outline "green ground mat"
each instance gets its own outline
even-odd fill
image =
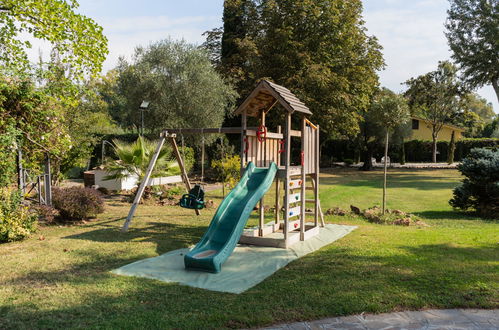
[[[297,243],[287,250],[276,248],[238,245],[223,267],[221,272],[217,274],[185,270],[184,265],[184,256],[190,249],[184,249],[174,250],[160,256],[141,260],[124,266],[112,271],[112,273],[120,275],[142,277],[216,291],[240,294],[256,285],[272,274],[292,261],[317,250],[343,237],[356,228],[355,226],[327,224],[325,228],[321,228],[318,235],[306,241]]]

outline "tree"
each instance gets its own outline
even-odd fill
[[[464,136],[471,137],[480,137],[486,125],[494,119],[495,115],[492,104],[487,102],[486,100],[475,93],[466,93],[460,97],[458,105],[459,108],[457,113],[452,116],[452,123],[456,125],[467,129]]]
[[[224,37],[222,41],[222,66],[228,76],[237,82],[238,93],[244,96],[252,89],[258,79],[267,78],[287,87],[306,103],[314,114],[313,120],[320,124],[325,138],[340,135],[355,135],[359,130],[359,124],[362,117],[359,112],[367,108],[378,83],[376,71],[382,69],[384,65],[380,46],[375,38],[367,35],[362,16],[362,2],[358,0],[326,0],[322,1],[306,0],[294,0],[290,1],[274,0],[260,1],[226,0],[224,15]]]
[[[481,134],[481,137],[487,138],[494,137],[499,138],[499,134],[495,134],[495,132],[499,133],[499,116],[496,116],[496,118],[485,126]]]
[[[390,133],[393,133],[396,128],[408,122],[410,118],[410,114],[406,99],[402,96],[396,94],[385,88],[380,91],[375,97],[368,113],[369,119],[380,127],[384,128],[385,143],[384,160],[384,173],[383,192],[382,213],[385,214],[386,204],[386,193],[387,171],[387,162],[389,141]]]
[[[444,124],[450,122],[453,115],[457,114],[458,108],[458,104],[461,87],[457,77],[457,68],[451,63],[447,61],[439,62],[437,70],[427,73],[416,78],[412,78],[404,83],[409,87],[405,94],[409,100],[409,104],[414,115],[417,115],[425,119],[429,122],[432,132],[432,161],[436,162],[437,147],[438,135]]]
[[[23,159],[24,165],[32,170],[36,170],[43,158],[45,153],[49,151],[53,157],[60,157],[71,148],[71,143],[63,117],[64,110],[60,105],[57,100],[48,95],[45,90],[36,87],[34,81],[0,77],[0,186],[5,186],[14,181],[12,176],[15,172],[15,156],[17,148],[21,148],[24,154]]]
[[[499,31],[499,2],[496,0],[450,0],[451,7],[448,11],[448,18],[446,24],[447,31],[446,34],[452,53],[452,57],[459,66],[462,71],[462,77],[469,88],[474,89],[490,84],[492,85],[499,101],[499,43],[498,39]]]
[[[137,176],[139,185],[143,179],[156,149],[157,142],[147,140],[140,136],[135,142],[130,144],[115,140],[113,142],[115,146],[115,152],[119,159],[111,161],[106,167],[109,174],[105,179],[119,179],[129,177],[131,174]],[[179,166],[177,162],[172,160],[171,149],[163,146],[158,156],[154,170],[151,176],[155,177],[180,174]]]
[[[478,115],[481,121],[488,123],[492,121],[496,115],[493,109],[492,103],[486,101],[486,99],[475,93],[466,93],[461,99],[461,106],[464,111],[472,112]]]
[[[135,126],[140,126],[140,119],[139,106],[144,99],[150,101],[150,105],[145,114],[145,127],[148,132],[158,132],[162,129],[182,127],[220,127],[226,112],[235,101],[236,93],[224,81],[211,65],[207,52],[199,47],[180,41],[163,40],[150,45],[146,48],[140,47],[136,48],[133,63],[129,63],[122,58],[117,69],[119,75],[117,87],[119,96],[123,98],[122,111],[113,113],[115,119],[122,127],[131,128]]]
[[[449,203],[455,208],[459,208],[462,210],[474,209],[483,216],[495,218],[499,218],[499,151],[482,148],[476,148],[471,150],[470,154],[458,165],[458,169],[464,177],[462,184],[455,188],[453,192],[453,197]]]
[[[107,45],[107,40],[102,33],[102,28],[91,19],[75,12],[79,6],[77,0],[51,0],[37,1],[15,0],[2,0],[0,4],[0,64],[0,71],[15,71],[27,72],[31,70],[26,49],[31,48],[30,42],[26,40],[26,35],[50,42],[62,57],[63,62],[69,64],[77,77],[81,77],[85,73],[95,74],[100,72],[105,57],[108,52]]]

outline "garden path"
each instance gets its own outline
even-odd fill
[[[266,329],[286,330],[333,329],[337,330],[344,329],[421,329],[429,330],[438,329],[482,329],[495,330],[499,329],[499,309],[492,310],[474,309],[448,309],[444,310],[435,310],[413,311],[379,314],[375,315],[369,314],[331,318],[313,321],[283,324],[265,328]]]

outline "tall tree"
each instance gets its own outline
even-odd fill
[[[384,128],[384,138],[385,142],[384,157],[384,174],[383,189],[382,212],[384,215],[386,207],[387,172],[388,152],[390,134],[394,132],[396,128],[403,125],[409,121],[410,117],[409,108],[406,99],[402,96],[394,93],[384,87],[374,99],[369,112],[370,119],[376,123],[380,127]]]
[[[460,97],[458,105],[459,109],[452,117],[452,122],[454,125],[466,128],[465,137],[480,137],[483,133],[485,126],[493,120],[496,115],[493,110],[492,104],[474,92],[464,94]]]
[[[446,24],[447,31],[446,34],[452,53],[452,57],[459,66],[462,71],[462,76],[468,87],[472,89],[491,84],[495,91],[496,95],[499,100],[499,11],[499,1],[495,0],[450,0],[451,7],[448,11],[448,18]]]
[[[493,109],[493,105],[485,99],[479,95],[475,93],[466,93],[461,99],[461,106],[464,111],[472,112],[478,115],[483,122],[488,123],[492,121],[496,115]]]
[[[234,103],[236,95],[231,86],[226,84],[210,63],[209,57],[206,51],[196,46],[180,41],[178,42],[166,39],[155,43],[145,48],[137,47],[132,64],[122,59],[117,69],[119,73],[118,86],[118,93],[124,100],[121,112],[113,112],[115,118],[122,127],[130,128],[140,126],[140,119],[139,106],[144,99],[151,103],[145,114],[145,126],[147,131],[156,132],[169,127],[220,127],[227,109]]]
[[[258,79],[267,78],[285,86],[297,94],[311,109],[314,114],[314,120],[320,124],[326,138],[340,134],[354,135],[359,131],[360,111],[368,107],[370,99],[378,84],[377,70],[381,69],[384,65],[380,46],[375,38],[367,35],[362,16],[362,2],[358,0],[325,0],[321,1],[307,0],[271,0],[259,1],[225,0],[225,8],[236,8],[224,11],[224,38],[222,42],[222,66],[228,66],[228,76],[242,83],[237,84],[239,95],[246,95]]]
[[[404,83],[409,87],[405,94],[409,100],[409,104],[414,115],[417,115],[425,119],[429,122],[432,133],[432,161],[436,162],[438,136],[444,124],[450,122],[452,117],[459,109],[458,104],[461,87],[457,77],[457,68],[451,63],[447,61],[439,62],[437,70],[427,73],[416,78],[412,78]]]
[[[73,73],[79,78],[85,73],[95,74],[101,71],[102,64],[108,51],[107,46],[107,40],[102,33],[102,28],[91,19],[76,12],[79,5],[76,0],[51,0],[37,1],[15,0],[1,0],[0,5],[0,70],[17,71],[26,72],[31,70],[26,50],[32,47],[25,35],[50,42],[58,53],[62,55],[62,61],[70,65]]]

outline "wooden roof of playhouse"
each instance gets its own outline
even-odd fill
[[[291,92],[286,88],[266,80],[262,80],[238,108],[233,112],[237,115],[241,114],[246,110],[247,115],[253,117],[258,117],[262,111],[267,112],[278,102],[290,113],[298,112],[303,113],[308,115],[312,115],[312,113],[306,105],[302,102]]]

